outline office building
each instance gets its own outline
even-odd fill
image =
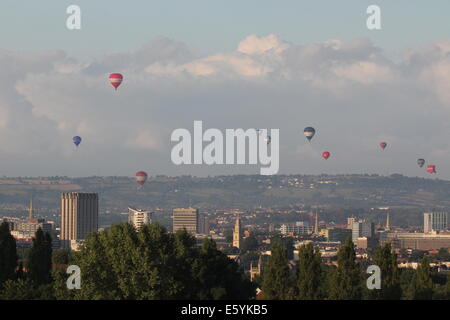
[[[369,238],[373,237],[374,235],[375,228],[374,223],[368,222],[367,223],[365,220],[361,220],[353,222],[352,233],[352,240],[356,245],[358,238],[364,237]]]
[[[390,242],[393,248],[398,249],[426,250],[438,250],[442,248],[450,248],[450,234],[448,233],[388,233],[381,243]]]
[[[32,220],[23,221],[15,222],[11,223],[10,231],[11,229],[11,235],[18,239],[32,239],[36,233],[39,228],[45,233],[49,233],[53,240],[55,240],[54,230],[53,223],[47,222],[43,219],[34,219]]]
[[[430,233],[433,231],[440,231],[447,230],[448,224],[447,217],[448,219],[448,213],[446,212],[427,212],[429,213],[424,213],[424,233]]]
[[[306,234],[310,234],[313,232],[313,228],[307,223],[300,221],[301,222],[291,223],[286,223],[281,225],[280,230],[281,234],[285,235],[290,234],[301,235]]]
[[[196,234],[198,233],[199,210],[194,208],[174,208],[173,211],[173,233],[184,228],[189,232]]]
[[[353,228],[353,224],[356,220],[356,218],[354,217],[351,217],[347,218],[347,229],[351,229],[350,230]]]
[[[152,217],[152,213],[148,211],[144,210],[131,208],[129,206],[128,211],[128,222],[131,224],[138,230],[145,224],[149,224],[152,222],[151,217]]]
[[[198,233],[201,234],[208,235],[210,230],[209,223],[209,219],[206,217],[200,217],[199,222],[199,228]]]
[[[325,237],[327,241],[332,242],[339,242],[344,243],[347,239],[352,237],[352,230],[348,229],[336,228],[327,228],[329,229],[325,229],[321,230],[321,234]]]
[[[98,230],[98,195],[95,193],[84,193],[72,192],[70,193],[63,193],[61,196],[61,229],[60,238],[62,247],[67,248],[71,247],[70,242],[84,240],[89,234]]]

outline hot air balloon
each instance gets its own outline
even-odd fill
[[[419,159],[418,158],[417,163],[419,166],[419,167],[423,167],[425,163],[425,160],[423,159]]]
[[[135,176],[136,183],[137,183],[141,186],[143,186],[145,183],[148,177],[146,172],[142,171],[138,171]]]
[[[326,160],[330,157],[330,152],[326,151],[322,153],[322,157]]]
[[[82,139],[80,136],[74,136],[73,138],[73,142],[76,146],[77,148],[80,143],[81,143]]]
[[[312,127],[306,127],[304,130],[304,134],[305,136],[308,140],[309,142],[312,139],[315,134],[315,129]]]
[[[123,76],[119,73],[113,73],[109,75],[109,80],[111,84],[115,89],[116,90],[120,85],[123,79]]]
[[[436,173],[436,166],[434,165],[428,165],[426,170],[431,174]]]
[[[380,142],[380,144],[379,144],[382,149],[384,150],[386,148],[387,144],[386,142]]]

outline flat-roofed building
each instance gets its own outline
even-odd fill
[[[347,239],[352,237],[352,230],[348,229],[338,228],[326,228],[328,229],[323,229],[322,228],[321,233],[327,240],[328,241],[335,242],[339,242],[344,243]]]
[[[84,193],[73,192],[69,193],[63,193],[61,196],[61,231],[60,235],[61,245],[64,248],[71,248],[71,240],[84,240],[88,234],[98,231],[98,195],[95,193]]]
[[[30,239],[34,237],[36,232],[39,228],[45,233],[49,233],[54,241],[55,239],[54,232],[53,223],[46,222],[45,219],[33,219],[26,221],[14,222],[11,233],[15,238],[20,239]]]
[[[129,206],[128,211],[128,222],[133,225],[136,229],[140,229],[144,224],[149,224],[153,221],[151,220],[152,214],[152,212],[145,210],[130,208]]]
[[[374,223],[363,220],[353,222],[352,233],[352,240],[356,245],[357,243],[357,239],[363,237],[370,238],[374,236],[375,226],[374,228]]]
[[[440,231],[447,230],[448,224],[448,213],[446,212],[426,212],[428,213],[424,213],[424,233],[429,233],[433,231]]]
[[[174,208],[173,211],[173,233],[184,228],[189,232],[196,234],[198,233],[198,228],[199,210],[194,208]]]
[[[450,248],[450,233],[444,233],[440,234],[436,233],[388,233],[385,239],[382,240],[382,242],[391,242],[393,247],[397,249],[401,249],[430,250],[438,249],[443,248]]]
[[[298,235],[303,234],[309,234],[313,232],[313,228],[309,224],[302,221],[294,223],[286,223],[281,225],[280,230],[281,234],[285,235],[293,233]]]
[[[208,217],[204,216],[202,217],[200,217],[199,220],[198,233],[201,234],[208,235],[210,230],[209,220]]]

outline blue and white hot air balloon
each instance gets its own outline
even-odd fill
[[[74,136],[73,138],[73,142],[76,146],[77,148],[80,143],[81,143],[82,139],[80,136]]]

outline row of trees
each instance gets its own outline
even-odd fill
[[[299,250],[299,260],[295,265],[290,263],[292,244],[278,239],[273,239],[272,253],[260,278],[255,284],[250,282],[236,263],[216,248],[215,242],[206,238],[201,246],[197,246],[196,239],[184,230],[173,234],[168,232],[159,224],[146,225],[139,232],[128,223],[113,225],[109,231],[92,234],[85,242],[80,251],[70,254],[60,249],[52,253],[51,237],[39,230],[28,253],[23,267],[22,260],[18,259],[15,239],[11,235],[7,224],[0,224],[0,299],[219,299],[254,299],[257,284],[262,288],[265,299],[291,299],[308,300],[325,299],[348,300],[371,299],[450,299],[450,281],[431,272],[426,255],[417,269],[398,269],[396,255],[388,244],[378,248],[370,260],[357,261],[354,245],[350,239],[338,251],[337,267],[324,264],[318,251],[310,243]],[[366,267],[373,263],[381,268],[381,290],[368,290],[366,284]],[[69,290],[66,285],[67,277],[65,270],[68,264],[79,265],[81,272],[81,289]]]
[[[313,248],[312,243],[302,247],[299,251],[299,260],[295,266],[289,264],[286,247],[276,242],[272,247],[272,253],[268,263],[265,268],[261,282],[265,299],[283,300],[288,299],[311,300],[322,299],[345,300],[378,299],[383,300],[397,300],[404,299],[415,300],[438,299],[450,299],[450,279],[434,283],[432,278],[436,277],[430,270],[428,258],[425,256],[416,270],[412,269],[398,269],[397,264],[397,257],[389,243],[377,248],[372,260],[364,260],[357,263],[354,243],[350,239],[338,250],[337,267],[328,266],[324,264],[318,251]],[[381,271],[381,289],[368,290],[366,281],[369,276],[366,272],[367,266],[372,264],[379,266]]]
[[[2,225],[3,231],[0,239],[6,238],[11,242],[7,245],[0,241],[0,261],[10,261],[1,268],[0,274],[6,275],[0,290],[0,298],[5,299],[203,299],[250,299],[254,297],[256,288],[247,278],[236,263],[216,248],[215,242],[210,239],[205,239],[201,247],[197,246],[196,239],[185,230],[172,234],[159,224],[146,225],[138,231],[129,223],[113,225],[108,231],[91,234],[85,242],[80,251],[68,254],[57,250],[54,254],[52,263],[51,239],[39,230],[28,255],[25,273],[17,265],[17,255],[15,251],[15,240],[11,236],[8,229]],[[81,289],[68,290],[66,283],[68,276],[65,271],[68,264],[77,265],[81,271]],[[2,270],[9,270],[6,274]]]

